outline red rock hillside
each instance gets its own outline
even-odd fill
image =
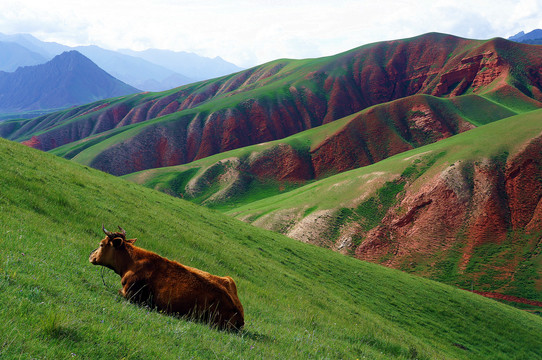
[[[425,95],[414,95],[367,109],[342,120],[340,125],[329,132],[326,125],[317,130],[326,135],[319,141],[310,141],[310,135],[306,133],[258,147],[246,152],[251,155],[232,156],[229,152],[205,170],[206,175],[202,176],[205,186],[199,181],[197,188],[168,190],[166,184],[160,185],[160,189],[176,195],[182,194],[186,198],[196,197],[212,188],[219,192],[223,192],[224,183],[237,182],[235,197],[245,192],[249,183],[254,180],[263,183],[273,181],[290,186],[299,186],[306,182],[372,164],[390,156],[470,130],[475,126],[459,114],[464,105]],[[492,107],[476,98],[476,104],[485,108],[485,118],[491,120],[499,119],[514,114],[497,106]],[[218,197],[214,196],[204,203],[226,202],[231,201],[224,193]],[[172,168],[171,173],[188,169]],[[219,167],[221,172],[229,175],[217,176]],[[474,118],[474,114],[468,114],[470,118]]]
[[[483,94],[514,109],[516,98],[533,108],[541,106],[542,51],[540,47],[519,44],[500,39],[477,41],[433,33],[410,39],[385,42],[364,46],[336,56],[306,61],[279,60],[229,76],[186,86],[163,93],[148,93],[96,103],[26,121],[0,124],[0,135],[46,151],[82,139],[87,139],[86,143],[64,153],[66,157],[72,158],[89,147],[109,138],[109,142],[92,150],[90,165],[117,175],[150,168],[185,163],[224,151],[281,138],[349,115],[371,106],[416,94],[450,97],[468,93]],[[419,136],[427,131],[436,131],[435,140],[458,129],[448,129],[446,124],[433,124],[431,119],[420,117],[412,125],[419,130]],[[319,149],[315,166],[316,174],[328,172],[336,145],[330,143]],[[377,159],[403,149],[405,145],[376,154],[368,142],[369,152]],[[376,133],[388,131],[381,124],[370,130]],[[365,163],[355,155],[350,161]],[[352,165],[338,165],[343,169]]]
[[[528,287],[542,294],[542,281],[539,275],[540,265],[533,265],[538,262],[542,253],[542,181],[542,136],[537,136],[515,155],[507,159],[505,155],[474,162],[459,161],[424,182],[422,186],[407,187],[395,206],[391,207],[379,225],[366,232],[358,233],[366,239],[354,249],[356,257],[393,267],[416,272],[469,287],[468,279],[477,286],[478,290],[511,291],[528,298],[542,298],[535,293],[522,292]],[[531,285],[521,284],[526,278],[531,279]]]

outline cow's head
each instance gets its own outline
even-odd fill
[[[108,232],[102,224],[102,229],[106,236],[100,243],[99,247],[90,254],[89,261],[90,262],[95,265],[101,265],[109,268],[117,272],[119,271],[119,255],[122,250],[125,250],[126,244],[133,244],[137,239],[126,239],[126,231],[119,226],[119,232]]]

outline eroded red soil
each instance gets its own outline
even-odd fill
[[[540,301],[531,300],[519,297],[508,295],[492,292],[487,292],[474,290],[470,292],[472,292],[481,295],[485,297],[501,300],[504,300],[510,302],[525,304],[533,306],[542,307],[542,302]]]
[[[513,241],[497,255],[506,257],[506,261],[493,261],[491,268],[496,279],[512,282],[519,266],[531,257],[540,256],[540,241],[537,236],[542,233],[542,156],[542,137],[536,137],[516,154],[505,161],[497,158],[471,163],[455,163],[431,179],[427,179],[421,187],[408,187],[397,205],[390,208],[380,225],[362,235],[365,239],[355,250],[356,257],[373,262],[378,262],[391,267],[399,268],[416,258],[439,260],[440,256],[454,247],[461,255],[457,264],[459,272],[465,272],[476,250],[487,244],[498,245],[506,241]],[[485,265],[478,276],[490,269]],[[531,249],[531,255],[521,249]],[[521,250],[515,254],[513,248]]]

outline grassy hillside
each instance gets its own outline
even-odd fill
[[[420,163],[420,159],[431,154],[439,154],[438,161],[432,162],[431,167],[424,168],[423,178],[418,173],[418,186],[422,185],[423,181],[440,172],[446,167],[459,161],[471,162],[506,152],[511,156],[530,140],[540,135],[542,131],[542,110],[533,112],[503,119],[435,143],[431,144],[399,154],[372,165],[333,176],[310,184],[278,197],[268,198],[259,202],[252,202],[234,209],[230,213],[239,216],[249,214],[255,215],[267,213],[273,209],[308,208],[314,207],[321,210],[334,209],[341,205],[353,204],[352,199],[368,192],[373,193],[376,189],[369,180],[361,180],[379,176],[381,183],[400,176],[407,168]],[[334,196],[326,196],[322,194],[328,194],[331,190]],[[153,171],[166,170],[157,169]],[[321,194],[317,196],[310,194]]]
[[[536,142],[542,132],[542,111],[535,111],[492,123],[435,143],[397,155],[373,165],[346,172],[306,185],[294,190],[248,203],[225,212],[258,226],[287,234],[302,241],[315,243],[379,263],[463,287],[505,293],[542,301],[542,260],[539,236],[541,231],[535,209],[539,196],[536,188],[540,186],[539,149],[530,154],[523,154],[528,145]],[[516,163],[518,169],[525,172],[534,159],[532,178],[517,181],[524,200],[517,202],[513,188],[514,179],[511,170]],[[366,242],[374,231],[380,231],[380,246],[388,241],[392,249],[384,246],[370,259],[366,253],[371,242]],[[447,211],[448,199],[456,195],[463,200],[453,204],[464,204],[464,212],[454,215]],[[395,225],[412,210],[411,227]],[[439,181],[446,178],[448,183],[456,185],[439,191]],[[411,248],[413,243],[431,243],[425,249]],[[502,212],[498,221],[492,223],[493,209]],[[453,216],[458,220],[452,225],[442,228],[438,226],[452,220]],[[513,220],[519,209],[524,209],[520,220]],[[530,211],[525,199],[533,199],[534,203]],[[492,203],[491,195],[498,203]],[[426,226],[426,232],[418,230]]]
[[[357,260],[247,225],[223,215],[50,155],[0,139],[0,220],[0,358],[93,358],[160,359],[189,358],[278,358],[461,359],[533,359],[542,357],[541,318],[465,291]],[[139,245],[186,264],[235,278],[246,313],[246,329],[238,334],[216,331],[204,325],[170,317],[125,302],[116,294],[120,286],[118,275],[88,264],[88,256],[102,237],[100,228],[103,221],[110,228],[122,225],[131,237],[137,237]]]
[[[336,173],[368,165],[405,150],[425,145],[469,128],[493,122],[517,114],[504,106],[477,95],[458,96],[452,99],[443,99],[425,95],[416,95],[372,107],[333,122],[278,140],[221,153],[183,165],[146,170],[123,176],[129,180],[210,207],[227,210],[291,190],[313,180],[323,178]],[[51,150],[54,154],[72,159],[88,166],[91,159],[102,150],[103,141],[94,146],[92,142],[81,141]],[[279,147],[288,146],[309,170],[301,174],[292,165],[291,159],[283,163],[279,160]],[[251,166],[252,161],[272,153],[274,166],[278,168],[275,174],[258,174],[258,166]],[[318,163],[320,154],[331,148],[336,151],[326,156],[330,160],[324,165]],[[423,128],[411,125],[423,117],[428,124]],[[240,175],[241,179],[225,175],[233,172]],[[68,154],[75,153],[80,150],[73,158]]]

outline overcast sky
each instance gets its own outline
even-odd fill
[[[200,55],[211,57],[219,56],[242,67],[248,67],[279,58],[305,58],[331,55],[372,42],[410,37],[434,31],[475,39],[486,39],[498,36],[506,38],[522,30],[526,32],[542,27],[542,0],[368,0],[179,0],[0,0],[0,32],[5,34],[28,33],[44,41],[54,41],[67,45],[96,45],[110,49],[129,48],[135,50],[155,48],[194,52]]]

